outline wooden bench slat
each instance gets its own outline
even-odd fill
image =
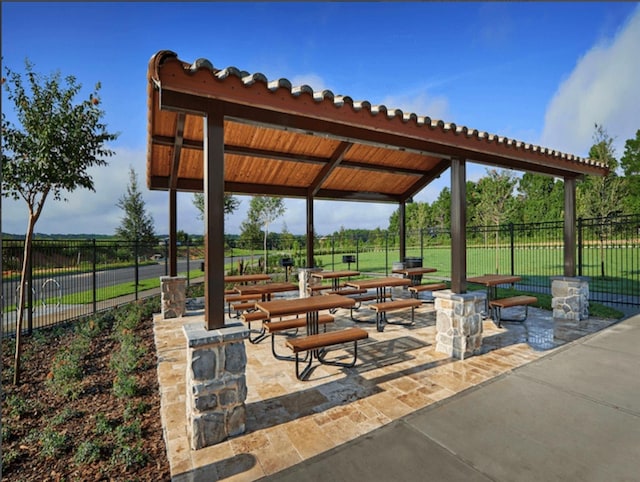
[[[431,284],[426,284],[411,286],[407,289],[410,291],[416,293],[424,291],[434,291],[446,289],[447,285],[444,283],[433,283]]]
[[[345,289],[333,290],[326,293],[327,294],[339,294],[337,295],[347,296],[361,294],[367,293],[367,289],[346,288]]]
[[[252,309],[256,308],[255,307],[255,302],[248,302],[244,303],[236,303],[231,305],[233,310],[238,311],[242,311]]]
[[[407,308],[414,308],[422,306],[422,301],[415,299],[399,299],[397,300],[390,301],[379,303],[372,304],[368,306],[378,312],[384,312],[397,310]]]
[[[240,318],[245,322],[262,321],[267,320],[269,319],[266,313],[262,311],[258,310],[256,311],[250,312],[246,312],[240,315]]]
[[[535,303],[539,300],[535,297],[526,295],[518,295],[512,297],[492,300],[489,302],[490,306],[497,306],[501,308],[507,308],[509,307],[526,305]]]
[[[267,332],[273,333],[275,332],[284,331],[296,328],[301,328],[306,326],[306,317],[302,317],[298,318],[295,318],[278,321],[273,321],[266,324],[265,325]],[[318,316],[318,324],[326,324],[331,323],[335,321],[335,316],[328,314],[323,314]]]
[[[368,338],[368,332],[359,328],[348,328],[343,330],[329,332],[288,339],[286,345],[296,353],[320,348],[332,345],[350,342]]]
[[[237,294],[233,294],[225,296],[225,301],[230,302],[242,301],[251,300],[259,300],[261,299],[261,295],[257,294],[243,294],[245,295]]]

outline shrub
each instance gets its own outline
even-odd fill
[[[119,398],[123,398],[134,397],[138,390],[136,378],[132,375],[128,374],[117,374],[114,380],[113,385],[113,389],[114,395]]]
[[[41,446],[40,455],[41,457],[54,458],[62,454],[66,451],[69,442],[66,434],[55,431],[52,427],[47,427],[42,433],[39,438],[39,442]]]
[[[74,455],[74,462],[79,465],[90,464],[99,460],[101,453],[101,449],[100,444],[94,441],[88,440],[80,443],[77,448]]]

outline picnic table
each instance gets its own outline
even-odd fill
[[[409,286],[411,283],[410,279],[406,278],[388,277],[383,277],[379,278],[373,278],[361,280],[347,281],[345,285],[356,289],[363,290],[376,289],[376,297],[374,305],[380,305],[384,304],[387,298],[387,291],[394,287],[400,287]],[[384,312],[377,311],[376,316],[376,323],[377,331],[382,332],[384,329],[384,323],[387,322]],[[368,322],[365,320],[361,320],[357,319],[352,316],[352,319],[357,322]],[[386,305],[390,308],[392,306]],[[401,301],[405,300],[397,300]]]
[[[355,304],[354,300],[344,296],[332,294],[324,296],[256,302],[256,308],[266,314],[268,318],[298,315],[306,315],[306,337],[297,337],[288,343],[295,353],[296,375],[300,380],[306,379],[311,370],[314,358],[320,363],[341,366],[354,366],[357,356],[357,340],[368,337],[366,332],[358,328],[351,328],[325,333],[319,333],[319,312],[323,310],[334,310],[338,308],[349,308]],[[335,361],[325,360],[326,351],[324,347],[345,342],[354,342],[355,349],[353,362],[348,364]],[[299,353],[303,351],[308,351],[306,368],[300,373],[299,366]]]
[[[238,283],[242,284],[255,283],[262,281],[270,281],[271,277],[266,274],[245,274],[243,275],[227,275],[223,278],[225,283]]]
[[[296,284],[285,282],[275,282],[273,283],[268,283],[252,285],[239,285],[234,287],[234,290],[240,294],[261,294],[261,301],[271,301],[271,294],[282,292],[295,291],[299,290]]]
[[[487,287],[487,298],[485,304],[485,311],[490,314],[489,310],[491,301],[497,299],[497,286],[504,284],[509,284],[521,281],[521,277],[512,275],[490,274],[475,277],[467,278],[467,283],[481,284]]]
[[[414,286],[420,283],[421,278],[423,274],[435,272],[438,270],[436,268],[426,267],[409,267],[407,268],[401,268],[393,269],[391,273],[398,274],[403,274],[407,278],[411,279],[411,286]]]
[[[360,271],[348,270],[340,270],[336,271],[324,271],[314,272],[310,275],[321,280],[330,279],[332,283],[332,290],[339,290],[339,282],[341,278],[347,278],[352,276],[356,276],[360,275]]]

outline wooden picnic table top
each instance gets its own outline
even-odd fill
[[[242,275],[228,275],[224,277],[224,283],[242,283],[263,281],[267,281],[272,280],[270,276],[266,274],[246,274]]]
[[[393,269],[391,273],[402,274],[407,276],[411,276],[416,275],[430,273],[438,271],[436,268],[426,267],[411,267],[409,268],[405,268]]]
[[[345,277],[356,276],[360,275],[360,271],[348,270],[340,270],[336,271],[325,271],[313,272],[310,276],[322,279],[329,279],[340,278]]]
[[[408,286],[411,284],[411,280],[407,278],[389,277],[384,277],[380,278],[373,278],[361,280],[347,281],[344,285],[360,289],[364,289],[388,287],[399,286]]]
[[[472,283],[481,284],[487,286],[494,286],[502,284],[513,283],[521,281],[521,277],[512,275],[489,274],[489,275],[478,276],[476,277],[467,278],[467,282]]]
[[[304,314],[324,310],[339,308],[348,308],[355,305],[356,301],[351,298],[335,294],[304,298],[284,299],[280,300],[257,302],[255,307],[264,312],[270,317]]]
[[[299,289],[298,285],[292,283],[284,282],[277,282],[273,283],[268,283],[253,285],[243,285],[235,286],[234,289],[240,294],[266,294],[279,292],[294,291]]]

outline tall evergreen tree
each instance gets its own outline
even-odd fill
[[[116,232],[117,237],[132,243],[137,241],[142,244],[154,244],[156,240],[153,217],[146,210],[145,203],[138,188],[137,175],[133,168],[134,167],[130,167],[129,176],[129,183],[125,194],[121,197],[116,205],[124,211],[124,215],[121,220],[121,224],[117,227]]]

